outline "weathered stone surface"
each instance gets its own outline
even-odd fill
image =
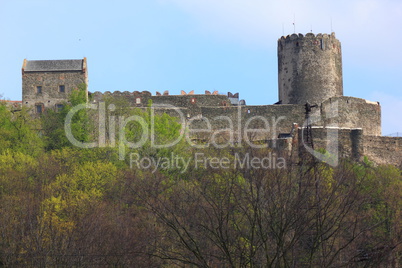
[[[87,77],[86,58],[82,60],[38,61],[30,61],[24,60],[22,71],[22,97],[23,105],[32,108],[36,105],[42,105],[44,109],[55,109],[56,105],[66,103],[69,94],[81,84],[87,84]],[[60,86],[63,86],[63,92],[60,91]],[[41,87],[41,91],[39,93],[37,87]],[[67,70],[69,68],[72,70]]]
[[[402,168],[402,137],[395,137],[373,136],[363,136],[363,143],[364,155],[368,157],[368,159],[372,161],[377,164],[389,164],[397,166]]]
[[[309,32],[306,36],[293,34],[285,38],[283,37],[278,40],[278,70],[279,100],[284,104],[303,104],[307,102],[319,104],[329,98],[343,95],[342,61],[341,50],[341,44],[335,37],[334,33],[328,36],[319,34],[316,36]]]
[[[69,95],[78,85],[87,82],[84,74],[80,72],[63,72],[62,74],[55,72],[33,72],[35,73],[26,72],[23,76],[22,88],[23,104],[28,107],[33,107],[38,104],[43,104],[45,108],[54,108],[56,104],[61,104],[67,101]],[[59,91],[59,85],[63,85],[65,88],[64,92]],[[42,87],[41,93],[37,93],[37,85]]]
[[[363,99],[351,97],[346,97],[333,97],[323,102],[320,106],[321,115],[323,120],[320,125],[325,126],[333,126],[343,128],[360,128],[364,129],[364,135],[370,135],[381,136],[381,105],[377,102],[371,102]],[[331,111],[331,107],[337,109],[337,111]]]

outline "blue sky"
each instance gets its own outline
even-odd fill
[[[147,90],[151,92],[169,90],[171,94],[180,94],[181,90],[202,94],[205,90],[240,93],[240,98],[253,105],[271,104],[277,102],[277,38],[295,32],[292,23],[295,18],[297,33],[330,33],[332,29],[342,44],[344,84],[344,94],[380,102],[382,106],[383,135],[402,131],[402,19],[402,1],[398,0],[282,0],[278,1],[260,0],[132,0],[98,1],[74,0],[0,0],[0,93],[7,100],[21,100],[21,67],[24,57],[30,60],[51,59],[76,59],[88,57],[89,91],[122,91]]]

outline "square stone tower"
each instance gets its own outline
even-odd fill
[[[81,84],[88,85],[87,63],[85,58],[77,60],[24,60],[22,68],[22,104],[27,107],[32,108],[32,113],[41,114],[47,109],[59,109],[63,107],[63,103],[67,101],[69,94]],[[88,94],[87,89],[85,94]]]

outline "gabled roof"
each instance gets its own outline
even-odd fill
[[[56,71],[84,71],[86,67],[86,59],[84,58],[85,59],[73,60],[24,60],[23,66],[22,68],[24,72],[42,72],[49,71],[47,72]]]

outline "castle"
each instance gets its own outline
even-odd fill
[[[152,95],[149,91],[119,92],[86,92],[91,102],[96,103],[102,102],[108,96],[125,99],[133,107],[146,107],[151,100],[159,113],[167,113],[178,117],[177,108],[189,127],[195,130],[207,129],[211,131],[195,131],[194,139],[208,140],[212,136],[230,144],[246,139],[255,143],[274,144],[275,148],[291,152],[314,144],[316,148],[331,148],[335,146],[340,156],[353,158],[359,161],[365,156],[375,163],[402,166],[402,138],[381,137],[381,108],[379,103],[353,97],[343,96],[342,59],[341,44],[334,34],[295,34],[281,37],[278,41],[278,102],[272,105],[246,105],[245,101],[239,99],[239,94],[230,92],[226,95],[207,91],[203,94],[196,94],[192,91],[188,93],[182,91],[180,95],[170,95],[168,91]],[[87,65],[86,58],[79,60],[56,60],[34,61],[24,60],[22,68],[22,104],[32,109],[33,113],[41,114],[47,109],[60,109],[67,100],[68,94],[81,83],[88,84]],[[336,145],[330,137],[336,131]]]

